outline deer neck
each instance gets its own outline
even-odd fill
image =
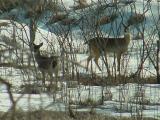
[[[40,51],[38,51],[34,53],[36,61],[37,60],[38,61],[41,57]]]
[[[125,33],[124,38],[125,36],[126,43],[129,44],[131,39],[131,37],[130,33]]]

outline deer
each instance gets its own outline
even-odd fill
[[[33,43],[33,50],[36,63],[37,62],[39,70],[40,70],[43,76],[43,85],[45,85],[45,74],[48,73],[51,79],[51,84],[52,86],[53,74],[54,73],[56,80],[56,84],[57,82],[58,73],[59,67],[58,56],[53,56],[49,57],[41,55],[40,50],[40,49],[43,45],[43,42],[37,45]]]
[[[89,55],[87,59],[87,66],[86,70],[88,71],[89,62],[94,58],[94,61],[97,66],[101,72],[101,69],[98,63],[98,61],[100,57],[102,54],[103,52],[104,54],[105,60],[106,60],[105,64],[107,68],[108,74],[109,76],[110,74],[107,61],[107,54],[110,53],[115,53],[117,60],[118,65],[117,70],[118,71],[120,71],[120,63],[121,55],[127,51],[128,50],[128,46],[131,40],[131,36],[129,30],[129,25],[127,25],[127,26],[123,24],[124,28],[124,37],[115,38],[101,37],[97,37],[90,39],[84,44],[88,44],[89,48]]]

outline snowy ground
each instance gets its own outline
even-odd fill
[[[107,88],[105,88],[104,92],[104,96],[105,100],[103,105],[97,105],[95,108],[98,113],[100,113],[114,115],[121,116],[119,115],[125,116],[129,116],[136,115],[138,110],[140,114],[141,110],[143,115],[145,117],[152,117],[156,118],[160,117],[158,116],[160,112],[160,86],[155,84],[151,85],[150,84],[146,84],[142,86],[137,87],[139,86],[136,84],[127,84],[123,86],[122,85],[118,86],[111,86]],[[35,110],[41,108],[47,109],[48,110],[65,111],[67,104],[65,103],[67,99],[73,103],[77,103],[81,100],[82,101],[84,101],[90,98],[95,101],[97,101],[101,100],[102,87],[98,86],[79,86],[79,88],[69,88],[62,93],[61,91],[57,92],[56,102],[53,102],[53,101],[52,97],[47,95],[48,94],[24,94],[24,95],[13,93],[14,99],[19,101],[18,102],[16,107],[25,110]],[[5,89],[5,86],[1,85],[0,88],[1,93],[0,94],[0,111],[6,111],[11,107],[11,103],[8,94]],[[90,110],[90,107],[78,107],[77,105],[76,110],[79,111],[86,111]],[[142,104],[137,104],[142,101]],[[89,94],[90,91],[90,96]],[[67,93],[68,95],[65,94]]]
[[[97,102],[102,99],[102,89],[104,89],[103,93],[104,101],[103,105],[97,105],[95,108],[97,112],[107,114],[121,116],[119,115],[126,116],[131,116],[138,113],[142,111],[143,117],[149,117],[160,118],[159,113],[160,115],[160,85],[154,84],[145,84],[141,85],[128,83],[129,84],[114,86],[108,86],[104,88],[100,86],[86,86],[80,85],[75,88],[67,88],[64,85],[62,91],[57,91],[56,96],[56,102],[53,102],[52,96],[44,93],[40,94],[18,94],[16,90],[20,85],[24,83],[26,79],[34,79],[33,73],[31,74],[22,74],[22,71],[14,68],[0,67],[0,73],[1,77],[8,80],[12,83],[13,87],[13,95],[15,100],[18,100],[16,107],[25,110],[44,108],[50,110],[65,111],[66,106],[67,106],[69,101],[76,104],[80,101],[86,101],[87,99],[91,99]],[[55,49],[60,52],[56,36],[54,34],[47,31],[39,28],[36,34],[36,38],[35,43],[45,42],[41,50],[44,51],[48,51],[52,49],[48,44],[55,45],[56,43]],[[135,72],[139,64],[140,57],[136,51],[124,56],[124,62],[122,68],[122,73],[127,70],[126,74],[130,74]],[[11,102],[8,95],[5,84],[0,84],[0,111],[7,111],[11,106]],[[150,61],[147,59],[143,67],[144,67],[143,76],[155,76],[155,71]],[[25,41],[18,41],[22,46],[24,42],[28,43],[29,30],[27,26],[22,26],[18,24],[17,33],[21,33],[21,28],[25,29],[22,37],[22,34],[17,34]],[[87,54],[76,54],[76,59],[78,63],[85,67],[86,65]],[[99,71],[93,62],[93,71],[98,75],[107,75],[106,70],[103,64],[102,60],[99,60],[100,65],[103,69],[103,72]],[[12,32],[12,25],[6,30],[1,30],[1,34],[5,34],[6,36],[10,37]],[[90,107],[83,107],[77,105],[75,110],[82,111],[86,111],[90,110]],[[65,0],[65,4],[67,8],[73,5],[73,1],[69,2]],[[157,11],[156,2],[152,2],[152,7],[153,11]],[[142,1],[137,2],[138,10],[143,10],[141,5]],[[109,57],[109,64],[112,68],[113,64],[113,57]],[[25,49],[30,55],[30,51],[28,49],[28,44],[25,44]],[[81,73],[86,73],[84,68],[78,68]],[[137,41],[132,41],[132,44],[128,47],[131,48],[133,43],[139,45]],[[9,57],[16,59],[17,54]],[[9,53],[5,53],[5,56],[9,56]],[[67,84],[67,80],[64,80],[64,84]],[[146,16],[150,16],[150,11]],[[157,12],[153,12],[153,14],[157,14]],[[149,39],[147,35],[145,39]],[[4,44],[1,40],[0,44]],[[80,37],[75,43],[80,40]],[[10,32],[4,32],[8,30]],[[127,65],[127,67],[123,67],[123,66]],[[75,30],[75,35],[77,35],[76,32]],[[136,45],[134,46],[136,49]]]
[[[65,111],[69,101],[70,101],[76,105],[75,107],[77,111],[87,111],[91,109],[90,107],[83,107],[78,105],[77,104],[81,101],[86,101],[89,99],[99,102],[102,98],[102,87],[98,86],[85,86],[81,85],[75,88],[69,88],[63,87],[62,91],[57,91],[56,96],[56,102],[53,102],[52,96],[44,93],[40,94],[17,94],[16,87],[18,88],[21,84],[24,84],[25,80],[29,78],[30,80],[35,78],[30,74],[22,74],[21,70],[13,68],[1,67],[0,69],[1,77],[6,79],[10,81],[15,89],[13,91],[14,100],[18,100],[16,107],[25,110],[32,110],[40,108],[44,108],[50,110]],[[132,116],[142,111],[144,117],[150,117],[159,118],[160,108],[160,86],[155,84],[156,85],[145,84],[147,85],[140,86],[136,84],[125,84],[127,85],[112,86],[108,86],[104,88],[103,95],[105,99],[103,105],[97,105],[95,108],[98,113],[121,116]],[[0,111],[6,111],[10,108],[12,104],[10,100],[5,86],[2,83],[0,86]],[[136,71],[139,61],[136,59],[140,56],[128,55],[124,55],[124,66],[128,63],[127,67],[123,67],[125,71],[126,69],[128,74]],[[154,74],[155,70],[154,70],[152,65],[150,65],[149,61],[146,61],[144,65],[147,69],[147,71],[144,70],[143,73],[146,77]],[[76,54],[76,59],[82,66],[86,66],[86,61],[88,54]],[[41,30],[36,35],[36,41],[38,44],[40,39],[44,42],[42,36],[45,36],[46,31]],[[93,61],[93,69],[97,75],[101,75],[103,73],[98,70],[96,66]],[[106,71],[104,66],[102,60],[99,60],[100,65],[104,69],[103,74],[107,76]],[[79,67],[78,68],[81,73],[86,73],[86,69]],[[113,57],[109,57],[109,63],[111,67],[113,63]],[[48,46],[44,46],[41,50],[45,50]],[[48,37],[47,39],[51,38],[56,37],[53,35],[52,37]],[[64,83],[67,84],[67,80],[65,80]],[[39,34],[43,32],[43,35]],[[138,104],[143,103],[145,104]]]

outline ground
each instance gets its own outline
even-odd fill
[[[97,114],[93,112],[94,113],[90,112],[74,112],[74,115],[70,114],[72,113],[66,112],[60,112],[46,111],[42,110],[25,112],[21,110],[19,110],[14,113],[10,112],[8,114],[1,112],[0,115],[0,119],[7,120],[138,120],[142,118],[136,118],[120,117],[122,118],[116,117],[112,117],[107,115]],[[143,118],[143,120],[156,120],[158,119],[150,118]]]

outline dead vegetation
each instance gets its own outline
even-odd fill
[[[1,112],[0,115],[0,119],[7,120],[71,120],[75,119],[76,120],[141,120],[138,118],[134,118],[134,117],[132,118],[124,117],[118,118],[120,117],[112,117],[108,115],[96,114],[97,113],[92,114],[91,112],[75,112],[75,118],[74,118],[71,116],[70,116],[69,112],[56,112],[50,111],[38,110],[25,112],[25,111],[18,110],[14,113],[14,117],[12,116],[13,114],[12,112],[9,112],[5,117],[4,119],[4,114],[6,113]],[[156,120],[158,119],[150,118],[143,118],[143,120]]]
[[[155,76],[151,76],[143,78],[142,77],[134,76],[132,74],[128,76],[122,75],[111,76],[103,77],[98,76],[95,74],[90,74],[92,75],[85,74],[87,75],[83,75],[79,76],[78,80],[80,84],[81,83],[83,85],[99,86],[112,85],[110,86],[114,85],[125,84],[130,83],[145,84],[157,84],[157,80]],[[72,80],[71,78],[70,80]]]
[[[97,21],[96,26],[92,27],[93,24],[90,18],[84,17],[89,15],[85,14],[81,19],[75,19],[69,16],[69,15],[65,10],[65,14],[58,14],[60,7],[55,3],[50,1],[44,4],[45,0],[36,0],[33,3],[32,0],[26,0],[22,3],[17,0],[0,0],[0,6],[1,12],[8,12],[15,8],[19,6],[26,8],[26,14],[23,16],[31,20],[34,19],[35,21],[29,25],[31,34],[29,35],[30,39],[29,43],[34,42],[36,30],[38,27],[36,23],[38,23],[38,18],[42,17],[43,13],[49,10],[57,12],[57,14],[52,14],[47,25],[50,26],[50,24],[59,25],[62,27],[70,27],[75,25],[79,26],[82,24],[87,27],[82,29],[82,35],[90,26],[93,30],[89,31],[84,34],[84,38],[88,38],[87,34],[94,32],[99,33],[104,32],[97,28],[101,25],[108,24],[113,22],[117,19],[119,15],[115,14],[107,16],[99,16],[100,19],[93,20],[94,22]],[[86,112],[78,112],[74,109],[65,109],[65,112],[61,112],[42,110],[37,110],[27,111],[20,110],[10,111],[6,113],[4,112],[0,112],[0,120],[70,120],[74,119],[81,120],[141,120],[156,120],[153,118],[144,118],[137,116],[129,118],[125,117],[111,117],[107,115],[97,114],[93,107],[92,111]],[[151,76],[144,78],[139,76],[133,75],[112,75],[108,76],[98,75],[91,71],[91,72],[86,74],[85,72],[81,73],[73,73],[65,72],[66,67],[63,69],[64,74],[63,78],[59,77],[58,79],[63,80],[69,80],[69,82],[67,81],[68,88],[77,88],[81,85],[92,86],[112,86],[122,84],[132,83],[143,84],[153,84],[157,83],[157,78]],[[1,50],[0,49],[1,57],[3,62],[0,62],[0,66],[3,70],[4,67],[9,68],[19,69],[23,75],[27,74],[28,76],[32,76],[31,73],[32,71],[36,71],[35,64],[30,64],[26,65],[24,61],[19,54],[25,55],[24,50],[25,46],[23,46],[16,40],[15,33],[13,33],[13,40],[6,36],[1,36],[2,48],[6,48]],[[62,45],[61,48],[68,53],[68,56],[71,56],[72,66],[71,71],[75,70],[79,67],[85,68],[78,63],[74,58],[76,53],[80,53],[83,43],[81,43],[80,47],[76,49],[72,46],[72,42],[68,42],[70,38],[68,35],[72,29],[69,29],[63,37],[63,35],[59,36],[64,40],[68,46],[66,47]],[[20,94],[41,94],[41,89],[45,86],[38,86],[38,84],[25,84],[20,86]],[[134,25],[145,22],[145,12],[141,14],[131,15],[129,19],[127,20],[127,24]],[[77,5],[72,7],[73,9],[72,14],[77,10],[82,10],[86,8],[90,9],[90,5],[86,3],[86,0],[78,0]],[[140,100],[136,101],[135,104],[140,105],[150,104],[150,100],[146,99],[143,93],[137,93],[135,94],[135,98],[140,98]],[[95,106],[102,105],[101,98],[98,102],[90,98],[80,103],[81,106]],[[16,102],[13,97],[11,89],[12,85],[3,81],[0,82],[4,83],[8,88],[8,94],[10,95],[10,99],[13,105],[13,108],[16,108]],[[109,90],[105,93],[104,100],[112,100],[112,94]],[[7,53],[5,52],[9,52],[16,55],[16,60],[12,60],[13,56],[9,55],[1,55]],[[0,24],[0,27],[9,27],[7,23],[4,22]],[[41,80],[38,73],[35,77],[35,81]],[[28,55],[28,61],[34,63],[31,56]],[[138,33],[136,38],[142,37],[143,40],[144,38],[140,31],[140,36]],[[155,67],[159,72],[159,67],[155,63]],[[88,23],[87,21],[91,21],[92,25],[86,24],[84,23]],[[63,30],[59,29],[60,33],[65,33]],[[24,36],[22,36],[23,43],[25,43]],[[7,76],[6,72],[1,74]],[[30,82],[30,77],[28,77],[28,83]],[[18,53],[17,51],[21,51],[22,49],[22,53]],[[101,9],[103,8],[103,5],[100,5]],[[71,34],[71,41],[72,41],[73,37]],[[119,112],[123,112],[121,108],[119,111]],[[143,64],[143,60],[142,61],[139,65]],[[149,54],[148,49],[146,54]],[[59,39],[56,40],[60,43]],[[108,7],[108,4],[104,5]],[[133,103],[135,101],[129,101]],[[15,71],[10,71],[13,73]],[[56,87],[54,88],[57,90],[58,91]],[[50,87],[47,88],[50,89]]]

